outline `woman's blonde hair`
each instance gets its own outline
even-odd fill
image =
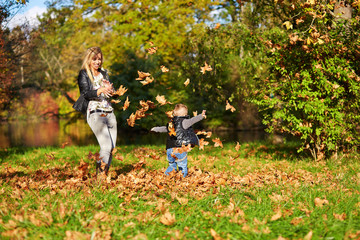
[[[188,113],[188,109],[186,105],[182,104],[176,104],[173,111],[173,115],[176,116],[186,116]]]
[[[100,52],[101,56],[101,63],[100,68],[101,68],[103,61],[103,55],[101,50],[100,47],[90,47],[92,48],[88,48],[85,54],[82,65],[81,69],[85,69],[92,83],[93,82],[94,82],[93,74],[90,68],[90,66],[91,60],[95,58]]]

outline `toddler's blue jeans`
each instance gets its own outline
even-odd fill
[[[187,162],[187,152],[179,153],[173,153],[173,148],[169,148],[168,150],[167,148],[167,158],[169,162],[169,165],[165,172],[166,175],[169,175],[170,172],[174,170],[177,171],[177,168],[183,173],[183,177],[186,177],[188,173]]]

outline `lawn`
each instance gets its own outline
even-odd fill
[[[315,162],[311,159],[298,154],[291,143],[276,146],[258,142],[238,145],[226,144],[222,147],[206,146],[204,150],[194,149],[189,154],[189,175],[185,178],[175,172],[168,177],[163,174],[167,165],[164,146],[121,146],[117,148],[109,175],[96,178],[94,161],[90,156],[98,150],[98,146],[66,146],[62,148],[49,147],[45,148],[9,148],[0,150],[1,163],[0,168],[0,235],[4,239],[161,239],[360,239],[360,167],[358,155],[347,155],[321,162]]]

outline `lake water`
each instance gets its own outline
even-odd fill
[[[32,147],[55,146],[62,146],[62,144],[83,146],[86,145],[97,144],[97,141],[90,128],[84,120],[78,120],[77,122],[69,124],[66,120],[51,120],[47,121],[33,122],[22,121],[1,123],[0,130],[0,148],[16,147],[21,146]],[[148,144],[164,144],[166,139],[166,134],[162,134],[143,131],[136,131],[130,128],[126,131],[120,130],[118,133],[117,146],[125,145]],[[220,132],[213,132],[213,137],[218,137],[224,142],[248,142],[265,139],[266,135],[264,131],[222,131]]]

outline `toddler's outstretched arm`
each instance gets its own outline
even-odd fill
[[[167,127],[165,126],[160,126],[156,127],[153,127],[150,131],[164,133],[168,132],[167,131]]]
[[[185,119],[182,123],[184,129],[188,129],[190,127],[194,124],[204,119],[205,117],[206,119],[206,110],[204,110],[201,112],[203,113],[189,119]]]

